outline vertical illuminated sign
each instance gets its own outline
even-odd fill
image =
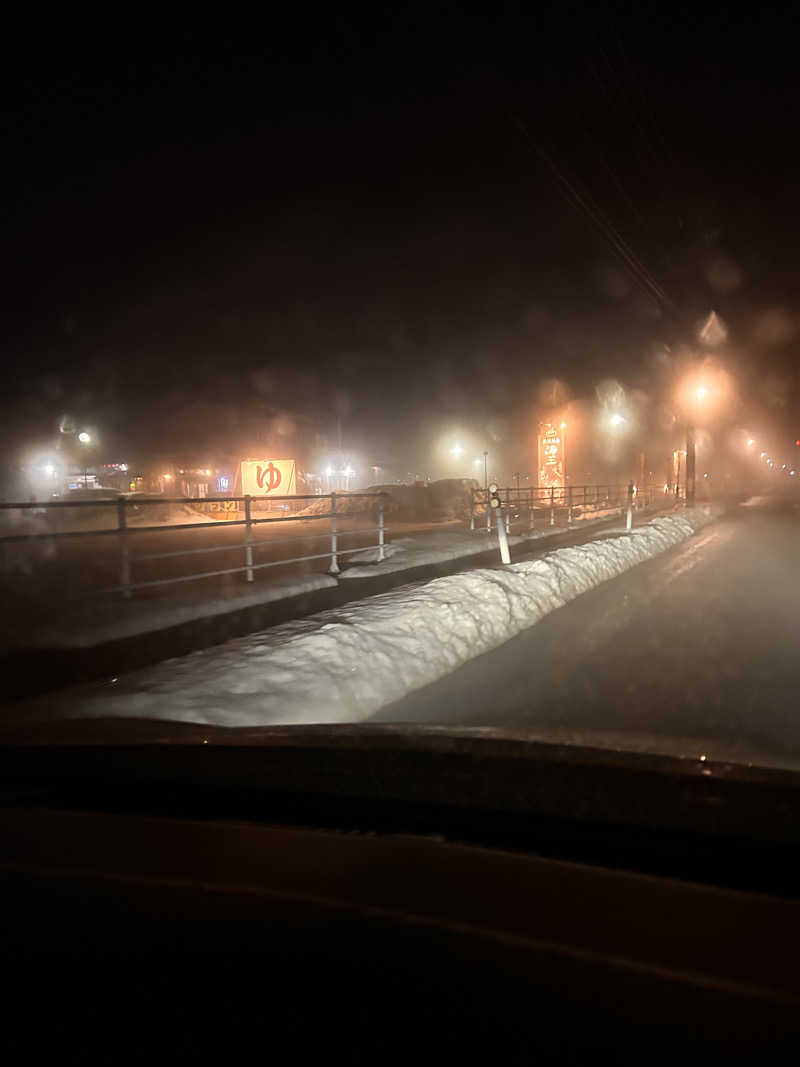
[[[559,487],[564,487],[564,459],[563,436],[560,427],[551,423],[541,423],[538,439],[538,483],[540,487],[548,488],[552,486]]]

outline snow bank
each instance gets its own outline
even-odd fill
[[[488,534],[484,531],[454,531],[450,529],[404,538],[394,538],[384,547],[384,561],[378,563],[378,548],[373,548],[349,555],[338,579],[370,578],[379,575],[464,558],[490,551],[499,552],[497,533]],[[619,507],[596,513],[589,513],[583,518],[579,518],[570,526],[542,526],[516,534],[512,525],[507,544],[512,547],[543,538],[564,534],[620,514]]]
[[[87,687],[71,696],[69,716],[131,716],[236,726],[292,723],[364,721],[382,707],[452,671],[470,659],[498,646],[577,596],[672,547],[711,520],[711,509],[697,509],[678,515],[658,518],[625,534],[551,552],[544,557],[495,569],[480,569],[405,588],[345,606],[131,674],[112,685]]]

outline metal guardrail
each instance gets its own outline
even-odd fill
[[[278,516],[257,514],[263,499],[247,495],[239,497],[166,497],[136,498],[121,496],[115,499],[0,502],[0,511],[40,511],[82,508],[106,509],[115,515],[115,525],[100,529],[54,530],[0,535],[0,545],[66,539],[112,536],[119,538],[119,585],[93,591],[97,593],[119,593],[129,598],[135,590],[245,572],[248,583],[254,581],[255,571],[315,560],[330,558],[329,575],[340,574],[339,556],[377,548],[379,561],[384,560],[385,538],[385,493],[332,493],[325,495],[306,495],[270,497],[268,504],[287,502],[288,507],[300,501],[330,501],[330,510],[316,513],[298,512]],[[242,543],[207,546],[132,556],[130,542],[131,535],[244,526],[244,538]],[[132,579],[132,567],[137,563],[224,551],[238,551],[244,551],[244,565],[138,582]],[[244,517],[181,523],[167,523],[130,526],[129,517],[134,508],[168,505],[205,505],[232,502],[243,505],[236,510]],[[377,524],[353,530],[342,530],[339,524],[345,513],[337,509],[337,497],[349,500],[363,498],[378,502]],[[263,545],[271,546],[328,539],[331,545],[327,551],[259,563],[254,561],[254,550]],[[253,533],[257,526],[300,521],[310,522],[330,519],[330,528],[323,533],[257,540]],[[340,538],[375,532],[377,543],[349,548],[340,547]]]
[[[582,521],[596,516],[600,511],[626,510],[631,495],[633,509],[651,507],[660,499],[671,501],[677,499],[657,486],[632,487],[631,482],[620,485],[596,485],[507,488],[499,488],[497,492],[502,504],[496,511],[489,506],[490,489],[472,489],[470,517],[470,530],[481,528],[491,533],[493,511],[496,523],[501,515],[509,534],[515,524],[530,532],[541,526],[572,525],[578,514]]]

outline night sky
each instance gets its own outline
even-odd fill
[[[712,307],[728,325],[729,340],[718,352],[736,375],[744,405],[736,417],[792,438],[798,435],[798,82],[795,21],[762,10],[749,19],[635,7],[559,7],[558,15],[501,6],[478,18],[451,7],[356,10],[321,19],[311,11],[249,25],[221,12],[212,24],[106,18],[12,27],[3,63],[6,284],[3,339],[5,408],[2,445],[6,459],[30,439],[45,439],[63,412],[102,427],[108,451],[142,456],[225,448],[246,420],[305,415],[320,433],[333,435],[338,412],[347,444],[380,462],[421,463],[436,424],[517,426],[538,412],[542,383],[555,376],[580,398],[608,377],[654,397]],[[568,201],[563,179],[601,212],[670,300],[665,305],[646,290],[585,212]]]

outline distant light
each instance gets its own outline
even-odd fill
[[[618,413],[613,413],[610,418],[610,422],[612,426],[617,426],[625,421],[625,417]]]
[[[55,472],[55,468],[53,464],[47,464],[42,468],[42,472],[48,477],[52,477]]]
[[[331,477],[333,473],[333,471],[332,467],[328,466],[325,472],[327,477]]]
[[[463,453],[464,449],[461,445],[457,443],[450,451],[455,457],[459,456]]]
[[[795,441],[795,445],[799,447],[800,447],[800,439],[798,439]]]
[[[474,461],[474,466],[479,467],[482,463],[483,462],[481,458],[476,458]]]
[[[353,477],[355,473],[353,469],[349,467],[342,471],[344,475],[349,478],[349,477]]]
[[[163,479],[167,481],[171,480],[172,476],[171,474],[167,473],[163,474]]]
[[[796,475],[796,471],[795,469],[791,469],[789,472],[789,473],[791,476],[795,476]]]
[[[707,396],[708,392],[707,387],[703,386],[699,386],[696,391],[696,396],[698,400],[703,400]]]
[[[123,464],[120,464],[119,469],[123,472],[127,472],[129,466],[125,463],[121,463]]]
[[[207,468],[207,469],[204,470],[204,472],[206,476],[210,476],[211,474],[211,470]]]
[[[760,458],[763,459],[767,456],[766,452],[762,451],[760,454]]]
[[[781,468],[782,470],[786,470],[787,466],[788,465],[784,463]]]
[[[561,429],[566,429],[567,425],[565,421],[562,421],[560,425]]]
[[[702,476],[706,479],[708,479],[709,475],[707,472]]]
[[[747,442],[748,447],[751,447],[755,444],[754,439],[750,438]]]
[[[85,431],[81,431],[78,435],[78,439],[80,443],[85,444],[90,443],[91,439],[91,435]]]

